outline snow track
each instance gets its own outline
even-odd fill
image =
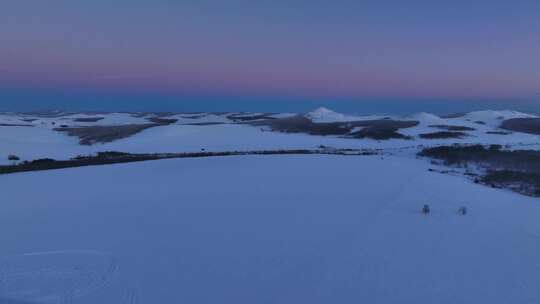
[[[118,273],[118,261],[109,254],[103,252],[84,250],[70,250],[68,251],[58,251],[30,253],[3,258],[0,263],[0,298],[22,301],[52,304],[71,303],[76,299],[86,296],[108,285]]]

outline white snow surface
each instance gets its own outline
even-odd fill
[[[382,116],[355,116],[347,115],[335,112],[329,109],[321,107],[305,114],[305,117],[316,123],[323,123],[340,122],[355,121],[375,119],[380,119]]]
[[[464,116],[465,120],[470,121],[481,121],[491,126],[499,126],[502,121],[504,120],[518,118],[533,118],[538,116],[521,112],[508,110],[499,111],[487,110],[483,111],[477,111],[468,113]]]
[[[537,199],[475,184],[463,179],[427,171],[428,164],[415,158],[366,156],[255,156],[168,160],[28,173],[0,176],[3,200],[0,206],[0,238],[1,274],[0,303],[30,303],[130,304],[137,303],[468,303],[536,303],[540,301],[538,277],[540,273],[540,206]],[[433,213],[429,217],[418,213],[423,204],[430,204]],[[466,216],[457,215],[457,210],[463,204],[470,210]]]
[[[448,122],[448,121],[436,115],[424,112],[419,112],[421,113],[417,113],[409,115],[403,117],[403,120],[408,120],[417,121],[421,123],[419,124],[429,124],[433,125],[440,124],[444,124]]]
[[[314,110],[306,114],[305,116],[310,119],[314,122],[329,122],[342,121],[346,120],[346,116],[323,107]]]
[[[35,127],[0,127],[0,164],[8,164],[7,155],[14,154],[25,160],[43,158],[68,159],[77,155],[108,151],[143,153],[315,148],[321,145],[339,148],[378,148],[388,152],[383,156],[336,156],[320,155],[242,156],[168,160],[1,175],[0,238],[0,304],[36,304],[249,303],[449,303],[539,303],[540,247],[540,206],[538,199],[475,184],[465,178],[428,171],[429,162],[413,157],[421,147],[457,143],[511,144],[512,148],[540,149],[540,136],[515,132],[508,135],[485,134],[498,129],[501,119],[536,116],[510,111],[481,111],[454,118],[442,118],[425,112],[393,119],[418,120],[420,125],[398,131],[415,138],[411,140],[376,140],[271,132],[250,125],[229,123],[226,114],[177,114],[169,116],[179,119],[178,123],[151,128],[127,138],[104,144],[81,146],[76,138],[51,130],[60,124],[81,125],[116,125],[148,122],[147,117],[125,113],[71,114],[59,117],[49,117],[0,113],[0,124],[31,124]],[[457,125],[475,128],[463,139],[429,140],[418,138],[418,134],[438,131],[431,125]],[[351,118],[332,114],[319,116],[328,122]],[[73,118],[104,117],[101,121],[74,123]],[[423,204],[430,204],[432,213],[427,216],[418,213]],[[456,210],[467,205],[468,214],[460,217]]]
[[[321,145],[332,146],[338,148],[371,148],[398,149],[406,147],[429,146],[458,143],[503,144],[512,144],[515,148],[526,147],[537,149],[540,143],[540,136],[516,132],[508,135],[486,134],[490,131],[501,131],[498,127],[502,116],[506,119],[520,117],[536,117],[532,115],[511,111],[483,111],[473,112],[457,118],[443,118],[427,113],[419,113],[402,117],[391,117],[398,120],[415,120],[419,122],[418,126],[398,130],[402,134],[411,136],[413,140],[396,139],[380,141],[329,136],[315,136],[304,134],[297,134],[270,132],[262,128],[244,124],[234,124],[226,117],[232,113],[218,114],[207,113],[170,115],[164,117],[179,119],[177,123],[147,129],[130,137],[103,144],[96,144],[92,146],[80,146],[77,138],[52,130],[61,125],[78,126],[140,124],[149,123],[147,118],[156,116],[152,114],[143,116],[123,113],[71,114],[59,117],[49,117],[9,114],[0,114],[0,124],[30,124],[34,127],[0,126],[0,164],[9,164],[8,155],[17,155],[23,160],[33,160],[39,158],[67,159],[80,155],[87,155],[102,151],[117,151],[137,153],[176,152],[219,151],[270,149],[312,149]],[[470,127],[476,130],[466,132],[469,136],[459,139],[454,138],[433,140],[418,138],[419,134],[441,131],[432,125],[454,125]],[[350,120],[352,117],[337,113],[328,116],[322,115],[317,116],[322,121]],[[74,122],[74,118],[103,117],[104,119],[94,122]],[[336,113],[325,109],[320,109],[311,113]],[[288,117],[292,114],[277,115],[277,117]],[[30,122],[22,119],[37,119]],[[478,124],[480,119],[486,124]],[[359,119],[367,117],[355,117]]]

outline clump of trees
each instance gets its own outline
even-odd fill
[[[429,157],[441,161],[444,165],[464,168],[473,165],[484,170],[485,172],[482,177],[475,179],[475,183],[481,183],[496,188],[507,188],[526,195],[535,196],[540,196],[540,151],[530,150],[506,150],[500,145],[491,145],[487,146],[479,145],[454,145],[450,146],[443,146],[423,149],[418,156]]]
[[[408,140],[413,139],[409,136],[404,135],[399,133],[397,128],[372,127],[366,127],[361,130],[354,133],[351,133],[353,137],[358,138],[369,138],[377,140],[399,139],[403,139]]]
[[[11,161],[15,166],[19,160],[20,162],[20,158],[16,155],[12,154],[10,156],[9,154],[7,158],[10,162]]]
[[[8,155],[8,160],[13,161],[18,161],[21,159],[17,156],[12,154],[13,155]]]
[[[280,155],[303,154],[324,154],[347,155],[374,155],[379,153],[375,150],[336,149],[335,151],[327,151],[304,149],[297,149],[295,150],[265,150],[245,151],[201,152],[169,153],[147,154],[135,154],[122,152],[110,151],[100,152],[95,155],[80,155],[69,160],[56,160],[48,158],[39,159],[31,161],[25,161],[12,165],[0,166],[0,174],[6,174],[20,172],[78,167],[133,162],[162,159],[177,158],[211,157],[224,156],[259,155]]]
[[[442,129],[448,131],[474,131],[475,129],[470,127],[455,125],[429,125],[429,127],[434,128]]]

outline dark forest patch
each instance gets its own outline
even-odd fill
[[[67,160],[57,160],[48,158],[38,159],[31,161],[25,161],[12,165],[0,165],[0,174],[7,174],[23,172],[50,170],[69,168],[136,162],[165,159],[182,158],[216,157],[231,156],[260,155],[295,155],[314,154],[341,155],[352,156],[350,155],[364,156],[377,155],[380,151],[369,149],[293,149],[291,150],[263,150],[241,151],[205,152],[164,153],[152,154],[137,154],[113,151],[99,152],[95,155],[80,156]]]
[[[251,115],[247,114],[232,114],[227,116],[227,118],[235,122],[245,122],[257,120],[268,120],[277,119],[271,116],[275,114],[255,114]]]
[[[305,133],[313,135],[344,135],[349,133],[351,129],[342,123],[315,123],[303,116],[296,116],[285,118],[260,121],[251,123],[252,125],[261,126],[269,126],[274,131],[289,133]]]
[[[0,123],[0,127],[34,127],[34,125],[22,124],[16,124],[4,123]]]
[[[377,140],[400,139],[405,139],[409,140],[411,137],[402,134],[397,131],[400,129],[391,124],[386,125],[382,124],[374,125],[365,127],[359,131],[353,132],[349,135],[356,138],[369,138]]]
[[[429,148],[422,150],[418,155],[439,160],[446,166],[465,167],[473,165],[484,170],[485,174],[475,181],[492,187],[507,188],[520,193],[531,196],[540,196],[540,151],[530,150],[517,150],[515,151],[503,150],[501,145],[492,145],[485,147],[481,145],[471,145],[467,146],[459,145]]]
[[[455,138],[459,139],[468,136],[468,134],[463,132],[442,131],[438,132],[420,134],[419,137],[425,139],[442,139]]]
[[[486,134],[497,135],[508,135],[512,134],[511,132],[499,131],[487,131]]]
[[[200,122],[196,123],[186,123],[181,125],[199,126],[205,126],[218,125],[227,124],[229,123],[219,122]]]
[[[195,114],[197,115],[183,116],[183,118],[190,119],[199,119],[204,117],[208,115],[206,114]]]
[[[504,120],[501,125],[501,128],[512,131],[533,134],[540,134],[540,118],[517,118],[513,119]]]
[[[78,118],[72,120],[75,122],[97,122],[104,119],[104,117],[88,117],[86,118]]]
[[[274,131],[290,133],[304,133],[314,135],[337,135],[348,136],[356,138],[388,139],[393,138],[408,138],[397,132],[399,129],[413,127],[419,124],[417,121],[398,121],[386,119],[345,122],[319,123],[315,123],[306,117],[298,115],[297,116],[253,122],[251,124],[257,126],[268,126]],[[358,131],[352,131],[360,126],[362,129]]]
[[[434,128],[436,128],[448,131],[474,131],[475,129],[470,127],[455,125],[429,125],[429,127]]]
[[[467,114],[465,113],[451,113],[453,114],[448,114],[440,116],[440,117],[445,119],[460,118],[465,116]]]
[[[119,139],[126,138],[150,128],[163,125],[161,124],[129,124],[131,125],[109,126],[100,126],[78,127],[56,128],[55,131],[67,133],[68,136],[74,136],[79,138],[79,143],[82,145],[92,145],[98,143],[105,143],[114,141]]]
[[[152,118],[147,118],[147,120],[153,123],[160,124],[173,124],[179,121],[177,120],[179,119],[170,118],[154,117],[150,117]]]
[[[359,121],[351,122],[353,128],[362,127],[362,129],[356,132],[351,133],[352,136],[358,138],[370,138],[378,140],[383,140],[395,138],[396,139],[410,139],[410,137],[404,135],[398,132],[401,129],[413,127],[417,126],[419,123],[416,121],[400,121],[388,119],[382,119],[380,120],[373,120]]]

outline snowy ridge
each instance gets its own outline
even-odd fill
[[[346,116],[340,113],[335,112],[329,109],[322,107],[320,107],[306,114],[305,113],[305,117],[311,120],[316,123],[336,122],[345,121],[347,120]]]
[[[495,111],[497,110],[484,110],[467,113],[462,116],[450,118],[442,118],[434,114],[423,112],[415,113],[403,116],[384,116],[397,120],[412,120],[417,121],[422,124],[434,124],[468,122],[483,122],[492,126],[497,126],[504,120],[516,118],[533,118],[538,116],[517,111],[507,110]],[[371,119],[379,119],[384,118],[381,116],[372,115],[368,116],[353,116],[339,113],[327,108],[321,107],[305,114],[304,116],[316,123],[344,122]]]
[[[506,110],[499,111],[489,110],[482,111],[476,111],[468,113],[463,117],[464,120],[480,122],[483,122],[491,126],[499,126],[502,121],[510,119],[519,118],[532,118],[539,117],[534,115],[520,112],[516,111]]]
[[[310,120],[315,123],[322,123],[343,122],[356,121],[376,119],[380,119],[383,117],[371,115],[367,116],[355,116],[347,115],[340,113],[334,111],[324,107],[321,107],[305,114],[304,116]]]
[[[0,113],[0,124],[30,124],[36,126],[52,125],[64,124],[71,126],[119,125],[148,123],[150,118],[163,118],[178,119],[177,124],[206,123],[230,123],[229,115],[242,116],[235,112],[218,114],[214,113],[182,113],[166,115],[160,115],[152,113],[71,113],[56,111],[45,114],[20,113]],[[396,120],[414,120],[424,124],[483,122],[491,126],[496,127],[504,120],[515,118],[533,118],[538,116],[517,111],[505,110],[500,111],[490,110],[478,111],[467,113],[462,116],[451,118],[443,118],[427,112],[421,112],[403,116],[385,116],[377,115],[357,116],[340,113],[324,107],[320,107],[303,115],[315,123],[325,123],[370,120],[389,118]],[[294,113],[279,113],[268,116],[276,118],[292,117]],[[101,118],[95,121],[85,121],[83,119]],[[243,116],[256,115],[261,113],[247,113]],[[82,119],[83,121],[76,121]]]
[[[447,120],[440,117],[436,115],[424,112],[419,112],[421,113],[417,113],[405,116],[401,119],[406,120],[412,120],[417,121],[421,124],[436,124],[447,123]]]

